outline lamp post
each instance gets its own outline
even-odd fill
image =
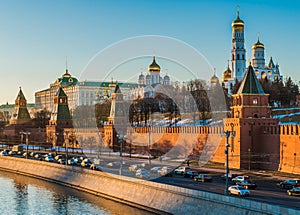
[[[149,134],[148,139],[148,161],[149,165],[151,165],[150,150],[151,135],[151,128],[149,128],[148,136]]]
[[[124,135],[120,134],[118,135],[117,135],[120,146],[120,164],[119,175],[122,175],[122,171],[123,159],[123,142],[126,137],[126,135],[122,136]]]
[[[129,129],[130,138],[130,142],[129,145],[130,143],[129,148],[129,156],[131,160],[132,156],[132,136],[134,132],[132,128]]]
[[[294,154],[294,160],[293,171],[294,171],[296,159],[296,151]]]
[[[28,159],[28,137],[30,134],[30,132],[20,132],[21,136],[21,141],[23,141],[23,135],[25,135],[26,141],[26,159]]]
[[[229,182],[228,176],[229,174],[229,163],[228,150],[230,146],[229,143],[229,141],[230,135],[233,139],[234,137],[234,132],[229,130],[224,132],[225,133],[226,141],[225,150],[224,152],[226,157],[225,166],[226,176],[225,191],[225,195],[228,196],[229,194],[228,190]]]
[[[251,168],[251,150],[252,149],[248,148],[248,169],[250,172]]]
[[[55,134],[55,150],[57,154],[58,146],[58,138],[59,134],[57,131]]]
[[[64,132],[65,136],[65,144],[66,158],[66,167],[68,164],[68,144],[69,140],[68,137],[69,131],[66,131]]]

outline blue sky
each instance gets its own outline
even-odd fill
[[[79,78],[82,71],[91,59],[100,51],[111,44],[130,37],[146,35],[161,35],[179,39],[192,46],[204,55],[216,70],[219,77],[226,68],[231,48],[231,23],[236,17],[236,6],[240,5],[240,17],[245,21],[245,43],[247,51],[247,58],[251,58],[251,47],[257,40],[257,32],[260,32],[260,40],[265,46],[265,54],[268,61],[271,54],[275,62],[279,62],[281,73],[285,76],[291,76],[293,80],[300,81],[300,65],[299,60],[300,40],[300,1],[202,1],[156,0],[98,1],[55,0],[51,1],[41,0],[12,1],[2,0],[0,10],[0,71],[1,75],[0,96],[0,104],[8,102],[13,103],[18,91],[18,87],[21,85],[28,102],[34,102],[34,92],[47,88],[55,79],[63,74],[65,69],[65,60],[67,55],[69,71],[73,75]],[[136,73],[140,72],[139,66]]]

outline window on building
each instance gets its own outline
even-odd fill
[[[238,61],[240,59],[240,55],[238,53],[237,58]]]
[[[253,104],[256,105],[258,104],[258,99],[256,98],[253,99]]]

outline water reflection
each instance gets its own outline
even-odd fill
[[[100,197],[52,183],[16,174],[0,171],[0,214],[63,214],[119,214],[142,215],[151,214],[151,213],[144,211]]]

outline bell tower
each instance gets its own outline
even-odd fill
[[[237,17],[232,23],[232,48],[231,52],[232,56],[231,60],[232,64],[233,79],[237,79],[238,81],[242,80],[245,74],[246,68],[246,51],[244,47],[244,24],[243,20],[240,19],[239,15],[239,11],[237,11]]]

